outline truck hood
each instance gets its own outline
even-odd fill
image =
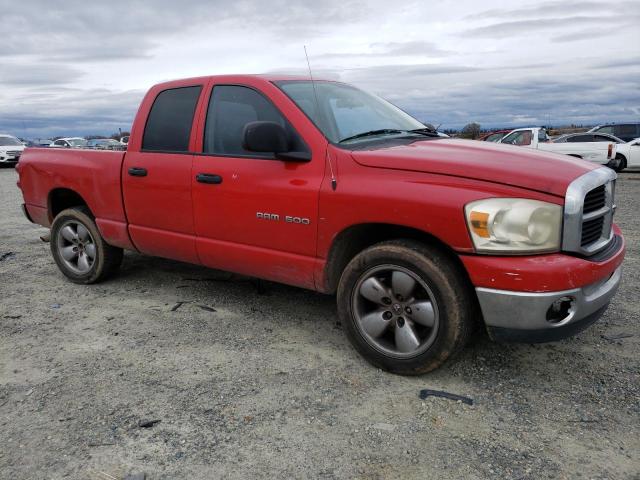
[[[600,166],[570,156],[537,151],[523,147],[468,140],[452,139],[418,141],[407,145],[397,145],[369,150],[355,150],[350,153],[356,162],[367,167],[407,170],[461,177],[509,185],[564,197],[568,184],[576,178]]]

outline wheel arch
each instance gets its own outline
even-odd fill
[[[358,253],[371,246],[381,242],[400,239],[407,239],[414,240],[437,249],[445,254],[461,271],[470,283],[468,275],[456,252],[444,242],[431,233],[416,228],[401,225],[385,223],[363,223],[349,226],[338,233],[333,240],[328,253],[324,269],[322,290],[327,293],[335,294],[342,273],[347,265]]]
[[[91,210],[88,204],[80,194],[73,190],[68,188],[55,188],[49,192],[47,203],[48,214],[50,222],[62,211],[68,208],[77,207],[81,206],[86,207],[91,213]]]

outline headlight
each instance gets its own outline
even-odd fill
[[[518,254],[560,251],[563,211],[561,206],[541,201],[515,198],[492,198],[476,201],[465,205],[465,213],[470,233],[477,252],[482,253],[495,253]]]

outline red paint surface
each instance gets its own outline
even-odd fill
[[[481,255],[461,255],[461,259],[467,270],[473,284],[477,287],[481,287],[505,290],[536,292],[547,292],[567,290],[586,286],[607,278],[622,264],[625,252],[624,246],[611,258],[605,262],[593,262],[584,259],[562,254],[554,254],[530,256],[508,256],[496,257]],[[620,235],[620,230],[615,226],[616,233]]]

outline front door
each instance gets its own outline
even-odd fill
[[[239,85],[214,85],[210,98],[203,133],[203,153],[194,157],[192,178],[193,186],[194,215],[198,253],[202,263],[209,266],[282,282],[313,287],[313,268],[315,262],[319,188],[323,177],[326,146],[313,149],[291,125],[272,101],[255,89]],[[248,122],[265,120],[280,123],[288,133],[292,150],[312,152],[312,161],[298,162],[278,160],[273,156],[246,151],[242,145],[243,128]]]

